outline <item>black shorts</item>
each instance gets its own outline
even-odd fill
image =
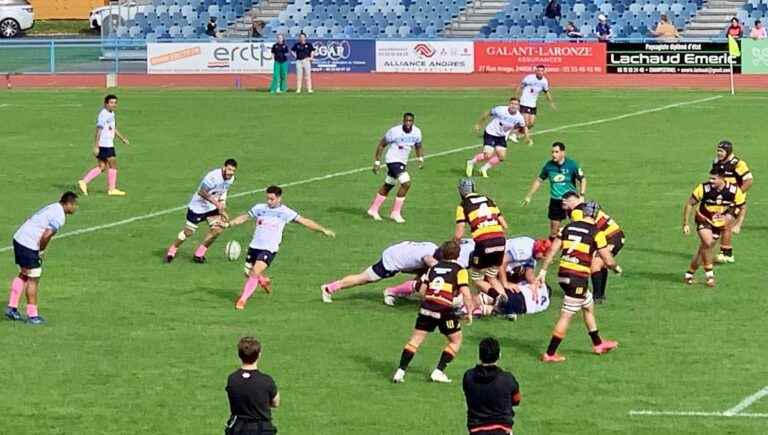
[[[116,152],[114,147],[99,147],[99,150],[97,155],[97,159],[101,161],[106,161],[110,158],[112,158],[116,157]]]
[[[720,238],[721,234],[725,227],[717,227],[706,221],[697,221],[697,231],[704,229],[709,229],[712,233],[713,239],[717,240]]]
[[[276,427],[271,424],[273,423],[266,421],[245,421],[239,418],[238,418],[233,422],[234,417],[230,417],[225,429],[225,435],[276,435],[278,432]]]
[[[506,245],[506,241],[504,237],[500,237],[476,242],[474,251],[472,253],[470,259],[470,266],[475,269],[484,269],[494,267],[499,267],[503,264],[504,253]]]
[[[371,268],[376,275],[383,279],[389,278],[394,276],[399,272],[395,271],[391,271],[386,269],[383,264],[383,259],[380,259],[378,262],[371,266]]]
[[[442,335],[449,336],[461,330],[461,323],[459,318],[454,316],[445,314],[438,319],[438,318],[426,315],[420,313],[416,320],[415,329],[432,333],[437,327]]]
[[[491,135],[484,131],[483,144],[484,146],[499,147],[507,148],[507,144],[506,137],[503,137]]]
[[[520,113],[534,115],[534,117],[537,113],[537,109],[536,107],[532,107],[521,105],[520,105],[519,109]]]
[[[624,246],[625,238],[624,234],[620,230],[620,232],[613,235],[608,238],[607,243],[613,246],[611,252],[614,257],[618,255]]]
[[[265,250],[251,248],[249,247],[245,262],[252,265],[257,261],[261,261],[267,264],[269,267],[277,254],[278,253]]]
[[[548,211],[548,219],[555,221],[561,221],[567,218],[565,209],[563,207],[563,203],[562,199],[550,198],[549,206]]]
[[[217,209],[201,214],[196,213],[190,209],[187,209],[186,220],[191,223],[196,225],[212,217],[219,216],[221,212]]]
[[[403,173],[407,170],[406,164],[398,162],[392,163],[386,163],[387,169],[387,175],[395,179],[396,179]]]
[[[41,260],[39,255],[39,251],[28,248],[20,244],[14,239],[13,242],[13,246],[15,258],[15,264],[24,269],[35,269],[41,267]]]
[[[589,282],[586,278],[585,280],[571,278],[571,282],[567,283],[559,282],[560,286],[566,296],[573,298],[581,299],[585,299],[589,290]]]

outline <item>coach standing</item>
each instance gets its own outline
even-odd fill
[[[279,406],[280,398],[275,381],[269,376],[259,371],[257,365],[261,352],[261,344],[253,337],[245,337],[240,339],[238,346],[238,353],[242,363],[242,367],[229,375],[226,389],[231,411],[231,415],[226,426],[225,435],[270,435],[277,434],[277,430],[271,421],[271,409]]]
[[[309,93],[313,92],[311,77],[311,67],[313,59],[313,54],[315,49],[311,43],[306,40],[306,35],[302,32],[299,36],[299,41],[295,43],[291,50],[296,59],[297,88],[295,92],[300,93],[302,89],[303,77],[306,77],[306,86]]]
[[[276,43],[272,46],[271,51],[273,55],[274,64],[273,73],[273,79],[270,88],[270,93],[279,93],[287,91],[287,66],[288,68],[287,58],[289,50],[282,34],[278,34]]]
[[[490,336],[480,341],[479,348],[480,364],[466,372],[463,379],[463,387],[467,404],[467,425],[470,435],[500,435],[512,433],[514,413],[513,407],[519,405],[521,398],[518,384],[514,376],[497,366],[500,355],[500,345],[498,341]]]

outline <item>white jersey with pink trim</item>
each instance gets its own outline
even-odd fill
[[[253,206],[248,212],[249,216],[255,220],[256,226],[252,240],[249,246],[254,249],[265,250],[271,252],[278,252],[282,239],[284,229],[286,224],[297,220],[301,217],[297,212],[282,204],[274,208],[270,208],[266,203],[261,203]]]
[[[510,115],[508,106],[501,105],[492,108],[490,112],[492,118],[485,128],[485,132],[491,136],[502,137],[506,137],[507,133],[513,130],[521,128],[526,125],[524,118],[520,112],[516,112]]]
[[[195,213],[200,214],[204,214],[217,209],[214,205],[203,197],[199,195],[199,191],[204,189],[215,198],[220,201],[226,201],[226,197],[228,192],[235,180],[234,174],[229,180],[224,179],[222,168],[218,168],[207,173],[201,182],[188,205],[188,208]]]
[[[507,272],[514,273],[516,268],[536,268],[536,261],[534,258],[533,249],[535,241],[529,237],[523,236],[506,240],[505,252],[509,259],[507,266]]]
[[[524,297],[526,305],[526,314],[533,314],[545,311],[550,306],[550,298],[549,291],[546,284],[542,284],[538,291],[538,299],[533,299],[533,293],[529,284],[527,283],[520,283],[518,288]]]
[[[408,159],[413,148],[421,146],[422,138],[422,134],[420,129],[413,124],[411,132],[405,132],[402,125],[397,125],[388,130],[384,137],[384,141],[389,145],[385,155],[385,163],[400,163],[407,164]]]
[[[427,256],[433,256],[438,248],[437,245],[431,242],[424,242],[404,241],[391,246],[385,249],[382,254],[382,262],[385,269],[389,271],[406,272],[410,272],[428,268],[422,259]]]
[[[521,84],[523,88],[520,98],[520,105],[536,109],[538,98],[541,92],[548,92],[550,88],[549,83],[546,77],[539,78],[534,74],[529,74],[522,79]]]
[[[66,214],[63,207],[60,203],[56,203],[50,204],[39,210],[32,216],[17,230],[13,237],[16,242],[30,249],[37,251],[40,249],[39,244],[41,238],[45,231],[49,229],[56,232],[65,224]]]
[[[105,108],[102,108],[97,117],[97,128],[100,128],[100,132],[98,142],[99,147],[106,148],[113,148],[116,129],[116,122],[115,113],[110,111]]]
[[[460,247],[460,254],[457,263],[464,268],[469,268],[470,259],[473,252],[475,248],[475,243],[473,239],[469,238],[464,238],[459,241]]]

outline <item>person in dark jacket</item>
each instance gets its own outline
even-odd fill
[[[288,57],[289,49],[282,34],[278,34],[276,43],[272,46],[271,51],[274,59],[273,78],[270,88],[270,93],[279,93],[287,91],[287,87]]]
[[[513,407],[518,406],[521,400],[519,385],[514,376],[497,366],[500,355],[500,344],[495,338],[487,337],[482,340],[479,345],[479,352],[480,364],[464,373],[463,386],[467,404],[467,425],[470,435],[500,435],[512,433],[514,414]]]
[[[272,423],[272,417],[271,410],[280,406],[280,397],[277,386],[272,377],[258,370],[258,364],[261,354],[261,344],[253,337],[242,337],[238,344],[238,354],[242,362],[241,368],[229,375],[226,388],[227,395],[229,400],[231,415],[225,427],[225,435],[277,435],[277,429]]]
[[[546,18],[560,20],[561,18],[561,6],[557,0],[550,0],[545,8],[544,15]]]

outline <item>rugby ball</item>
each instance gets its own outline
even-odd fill
[[[241,246],[238,241],[232,240],[227,243],[225,248],[225,252],[226,258],[230,261],[235,261],[239,259],[241,254],[242,250]]]

